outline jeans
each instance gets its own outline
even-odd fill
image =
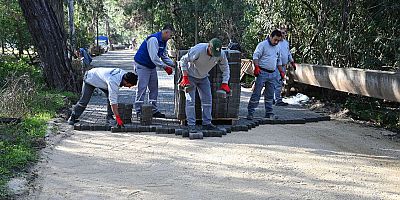
[[[72,114],[75,118],[79,118],[86,108],[96,87],[87,83],[84,80],[82,88],[81,96],[79,100],[75,106],[73,108]],[[108,96],[108,91],[100,88],[106,95],[107,97],[107,116],[113,116],[113,114]]]
[[[264,96],[265,106],[265,113],[268,114],[273,114],[273,110],[272,106],[274,94],[275,83],[277,78],[277,74],[275,72],[271,73],[262,70],[258,77],[256,77],[255,85],[254,90],[249,101],[248,108],[248,115],[253,115],[255,111],[255,108],[257,108],[259,104],[259,102],[261,95],[262,88],[265,86]]]
[[[157,112],[158,112],[157,104],[158,92],[158,82],[157,69],[155,68],[151,69],[145,66],[138,64],[136,64],[136,72],[138,76],[137,92],[135,102],[135,109],[137,113],[141,113],[141,108],[144,102],[147,88],[149,89],[149,103],[151,103],[153,107],[153,114]]]
[[[196,124],[195,104],[196,94],[196,90],[198,90],[202,108],[202,120],[203,125],[206,125],[211,124],[212,116],[211,117],[212,107],[212,96],[210,82],[208,78],[209,77],[202,78],[204,79],[199,79],[189,76],[189,80],[192,87],[194,88],[187,94],[191,97],[190,98],[186,97],[186,106],[185,108],[188,125],[191,126]]]
[[[281,91],[282,91],[283,81],[282,82],[279,70],[275,70],[274,74],[275,73],[276,73],[276,77],[274,85],[274,98],[276,103],[278,103],[282,102]],[[286,67],[284,66],[282,66],[282,69],[285,73],[286,75]]]

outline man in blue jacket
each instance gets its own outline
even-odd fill
[[[171,37],[174,31],[173,27],[170,25],[166,25],[161,31],[153,34],[147,37],[140,46],[134,58],[135,62],[135,70],[138,76],[138,86],[137,93],[135,101],[135,109],[138,115],[142,114],[141,113],[141,108],[143,104],[147,87],[149,90],[149,101],[153,106],[153,117],[165,118],[165,114],[163,114],[159,111],[157,107],[158,89],[158,79],[156,66],[157,67],[164,69],[168,75],[171,75],[175,66],[175,64],[166,54],[167,50],[166,48],[167,42]]]

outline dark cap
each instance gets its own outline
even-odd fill
[[[214,38],[209,41],[209,45],[211,46],[211,53],[213,57],[219,57],[221,54],[222,44],[221,40],[217,38]]]

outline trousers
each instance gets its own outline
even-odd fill
[[[151,103],[153,107],[152,112],[153,110],[153,114],[157,112],[158,112],[157,102],[158,94],[158,82],[157,69],[155,68],[152,69],[142,65],[138,64],[136,64],[136,72],[138,76],[137,91],[135,102],[135,109],[137,113],[141,113],[141,108],[144,102],[147,88],[149,91],[149,103]]]
[[[86,108],[89,102],[96,87],[92,85],[87,83],[84,80],[82,88],[81,96],[79,100],[75,106],[73,108],[72,114],[75,118],[79,118],[82,114]],[[108,96],[108,91],[100,88],[105,94],[107,97],[107,117],[111,117],[114,115],[113,114]]]
[[[212,111],[212,96],[210,82],[208,78],[208,77],[203,78],[199,79],[189,76],[189,80],[191,85],[193,88],[186,96],[186,104],[185,109],[188,125],[191,126],[196,124],[195,104],[196,94],[196,90],[198,91],[201,102],[202,112],[202,124],[205,125],[210,124],[212,119],[211,113]]]
[[[253,115],[255,111],[259,104],[259,101],[261,97],[261,92],[263,87],[265,86],[264,96],[265,106],[265,113],[268,114],[272,114],[273,110],[272,106],[274,95],[275,83],[277,78],[277,74],[273,72],[274,73],[270,73],[262,70],[258,77],[256,77],[255,85],[254,90],[249,101],[248,106],[248,113],[249,115]]]

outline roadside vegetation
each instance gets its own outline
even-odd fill
[[[0,122],[0,161],[0,199],[5,199],[9,197],[6,184],[13,177],[25,172],[31,164],[32,164],[38,159],[38,151],[45,146],[45,136],[47,128],[47,122],[52,118],[57,117],[57,112],[64,108],[71,98],[76,98],[76,95],[68,92],[64,92],[49,90],[44,87],[41,72],[38,68],[29,64],[24,60],[17,60],[14,58],[1,57],[0,64]]]
[[[86,47],[93,55],[95,36],[108,36],[110,45],[114,44],[127,47],[134,37],[138,46],[147,35],[158,31],[167,23],[174,25],[176,33],[170,45],[169,50],[186,49],[200,42],[206,42],[215,37],[219,37],[226,46],[231,40],[240,44],[244,58],[251,58],[256,45],[265,38],[273,29],[284,27],[288,28],[288,38],[295,61],[299,63],[321,64],[344,68],[348,67],[392,71],[400,71],[400,42],[399,38],[400,22],[396,13],[400,13],[400,2],[392,0],[332,1],[277,0],[272,1],[236,0],[167,0],[163,1],[143,0],[126,0],[32,1],[0,0],[0,118],[12,118],[10,122],[0,124],[0,199],[8,197],[5,185],[10,178],[24,172],[38,158],[37,150],[45,145],[44,140],[47,127],[46,123],[77,95],[66,91],[80,92],[79,61],[73,58],[75,48]],[[318,88],[304,93],[323,103],[326,109],[339,108],[346,111],[347,115],[355,119],[371,122],[378,126],[399,132],[400,124],[399,104],[370,98],[346,94],[329,96],[323,95],[328,91]],[[33,13],[39,7],[49,19],[34,17],[37,13]],[[246,85],[251,85],[253,77],[246,77]],[[63,80],[53,74],[64,74]],[[41,31],[49,29],[62,31]]]

